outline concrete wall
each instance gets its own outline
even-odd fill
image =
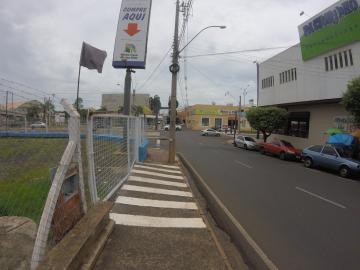
[[[259,102],[260,106],[274,105],[301,102],[341,98],[343,92],[346,90],[348,81],[360,75],[360,41],[332,51],[307,61],[302,61],[301,51],[298,44],[273,57],[265,61],[259,65]],[[349,50],[350,48],[352,52],[353,60],[354,65],[336,69],[329,71],[325,71],[325,57]],[[280,84],[280,72],[296,68],[297,79],[293,81]],[[274,76],[274,85],[267,88],[262,88],[262,79]]]
[[[270,141],[275,138],[283,139],[292,143],[294,146],[302,149],[311,145],[316,144],[324,144],[329,136],[323,133],[329,128],[334,127],[338,127],[337,123],[335,122],[335,118],[340,116],[347,117],[348,115],[344,108],[341,104],[337,103],[331,104],[315,104],[311,105],[291,106],[287,107],[289,112],[297,112],[306,111],[310,112],[309,133],[309,138],[301,138],[289,136],[275,134],[271,136],[268,140]]]

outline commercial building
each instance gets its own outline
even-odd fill
[[[192,106],[187,107],[184,111],[178,113],[179,120],[185,123],[187,128],[194,130],[200,130],[208,128],[214,128],[218,129],[233,128],[235,124],[240,122],[240,130],[245,131],[250,131],[251,128],[245,116],[247,108],[242,108],[241,119],[239,116],[239,107],[231,105],[211,105],[197,104]]]
[[[328,128],[335,127],[350,131],[354,128],[353,119],[345,110],[341,103],[342,95],[346,91],[348,82],[360,75],[360,42],[356,41],[360,39],[360,10],[357,0],[342,0],[307,21],[299,27],[300,43],[259,64],[259,106],[278,106],[287,109],[289,113],[289,117],[287,125],[272,136],[290,141],[296,146],[302,148],[314,144],[324,143],[328,137],[324,134]]]
[[[112,112],[116,112],[120,109],[119,108],[124,106],[124,94],[118,94],[112,93],[114,94],[102,94],[102,107],[106,108],[107,111]],[[130,98],[130,104],[133,105],[145,107],[149,107],[149,103],[150,95],[148,94],[137,93],[134,95],[132,94]]]

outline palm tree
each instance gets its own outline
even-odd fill
[[[160,97],[157,95],[155,95],[154,98],[150,97],[149,104],[150,105],[150,109],[152,110],[156,117],[155,118],[155,130],[159,129],[158,128],[158,116],[161,108],[161,104]]]

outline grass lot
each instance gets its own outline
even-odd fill
[[[60,160],[68,141],[67,139],[49,139],[17,138],[0,138],[0,216],[10,215],[13,216],[25,216],[31,218],[37,223],[39,222],[44,204],[50,187],[50,168],[55,167]]]

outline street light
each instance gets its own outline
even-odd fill
[[[176,5],[175,28],[174,32],[173,55],[172,64],[170,67],[170,71],[172,74],[172,80],[170,110],[170,117],[169,140],[169,163],[171,164],[175,163],[175,154],[176,144],[175,140],[176,108],[176,103],[177,81],[177,74],[179,71],[179,66],[178,61],[179,55],[198,35],[207,29],[212,28],[216,28],[225,29],[227,26],[220,26],[216,25],[208,26],[199,31],[180,51],[179,48],[178,26],[179,18],[179,0],[176,0]]]
[[[199,31],[181,50],[179,50],[178,53],[179,55],[194,39],[201,33],[207,29],[211,28],[215,28],[226,29],[226,26],[222,25],[210,25],[212,26],[208,26]]]

